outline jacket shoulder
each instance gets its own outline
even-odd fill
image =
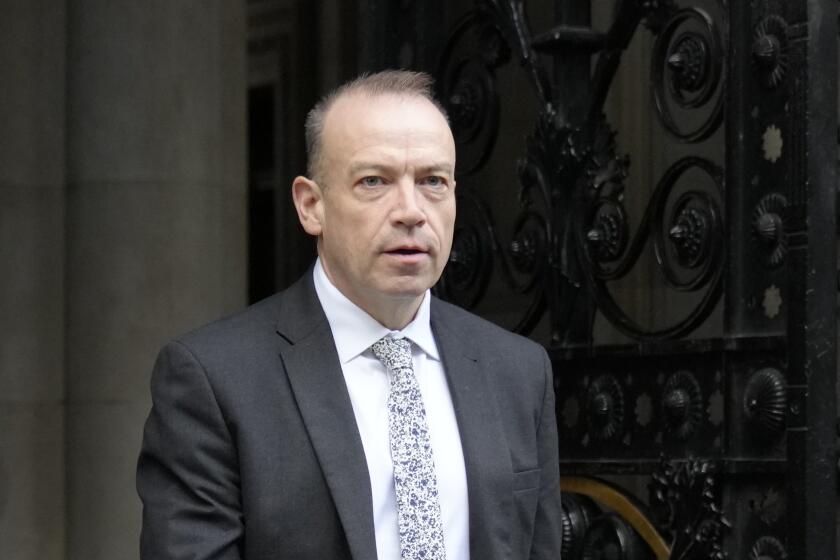
[[[176,341],[190,347],[203,347],[223,344],[230,350],[234,350],[241,344],[247,351],[266,341],[276,343],[281,328],[294,333],[310,330],[326,319],[316,297],[311,270],[293,284],[284,290],[231,315],[208,324],[178,337]]]
[[[213,346],[221,344],[230,345],[236,341],[255,336],[259,332],[273,332],[284,298],[285,293],[281,292],[251,305],[228,316],[216,320],[176,337],[174,340],[192,349],[200,349],[207,346]]]

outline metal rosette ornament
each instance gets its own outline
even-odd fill
[[[775,89],[782,83],[787,75],[790,63],[788,26],[785,20],[777,15],[771,15],[760,21],[754,30],[752,48],[752,59],[754,70],[763,86],[768,89]]]
[[[722,192],[722,170],[710,161],[701,158],[687,157],[678,161],[668,169],[661,180],[651,201],[654,247],[659,268],[668,284],[680,291],[693,291],[708,284],[713,277],[719,277],[722,266],[723,227],[720,197]],[[668,210],[668,200],[679,182],[690,170],[704,175],[712,188],[701,189],[695,183],[681,194]]]
[[[624,393],[618,381],[612,375],[601,375],[592,381],[588,389],[587,406],[587,414],[589,421],[589,433],[596,439],[604,441],[609,440],[621,435],[624,429],[625,405]]]
[[[623,203],[626,179],[628,175],[629,158],[616,155],[615,131],[601,117],[595,129],[590,147],[586,153],[578,155],[581,169],[578,188],[580,209],[573,216],[578,220],[577,235],[579,251],[596,277],[606,280],[622,276],[627,271],[620,264],[628,246],[629,234],[628,216]],[[576,139],[577,144],[584,144],[580,139]]]
[[[776,193],[770,193],[762,198],[755,207],[752,218],[752,241],[757,253],[760,257],[763,265],[769,268],[777,268],[784,262],[788,253],[788,238],[785,229],[788,211],[788,201],[783,195]]]
[[[786,422],[787,398],[786,382],[782,373],[777,369],[770,367],[766,367],[753,372],[744,390],[743,405],[743,411],[754,433],[764,442],[772,441],[780,437],[784,431]]]
[[[651,70],[652,95],[655,108],[661,123],[670,134],[685,142],[694,143],[706,139],[718,128],[722,121],[724,94],[722,88],[725,51],[717,24],[706,11],[698,7],[690,7],[676,11],[658,35],[654,46]],[[683,126],[677,123],[681,120],[689,120],[696,124]],[[691,118],[682,119],[677,117],[682,113]]]
[[[701,424],[703,417],[703,398],[700,386],[694,375],[687,371],[678,371],[669,377],[663,389],[662,407],[665,423],[668,428],[668,435],[679,441],[685,441],[693,435]]]

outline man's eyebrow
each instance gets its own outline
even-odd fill
[[[372,162],[360,161],[349,166],[349,171],[352,175],[362,171],[375,171],[379,172],[388,171],[393,171],[396,166],[380,162]],[[416,171],[419,174],[440,173],[453,174],[454,170],[454,164],[447,162],[436,162],[430,164],[419,166]]]
[[[446,162],[442,162],[438,163],[435,163],[418,167],[417,170],[418,174],[443,173],[451,175],[454,171],[454,164]]]
[[[389,171],[393,169],[393,166],[384,163],[378,162],[369,162],[361,161],[351,165],[349,168],[350,173],[353,174],[357,173],[361,171]]]

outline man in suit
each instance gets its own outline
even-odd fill
[[[307,117],[308,177],[296,177],[291,192],[304,230],[317,238],[318,261],[294,286],[239,313],[176,339],[161,350],[152,377],[153,407],[146,425],[138,472],[138,490],[144,505],[141,557],[145,559],[432,560],[559,559],[561,534],[557,439],[551,366],[543,348],[431,296],[429,289],[438,279],[450,253],[455,217],[455,144],[444,113],[432,96],[429,76],[405,71],[387,71],[355,79],[323,99]]]

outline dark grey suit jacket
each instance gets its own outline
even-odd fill
[[[168,344],[159,355],[152,377],[153,407],[146,425],[137,474],[138,491],[144,505],[141,556],[143,560],[193,559],[302,560],[376,560],[370,487],[365,456],[329,325],[315,293],[310,273],[294,286],[235,315],[199,329]],[[432,326],[444,363],[461,436],[468,486],[471,560],[559,559],[561,534],[557,440],[551,367],[543,347],[434,298],[431,307]]]

